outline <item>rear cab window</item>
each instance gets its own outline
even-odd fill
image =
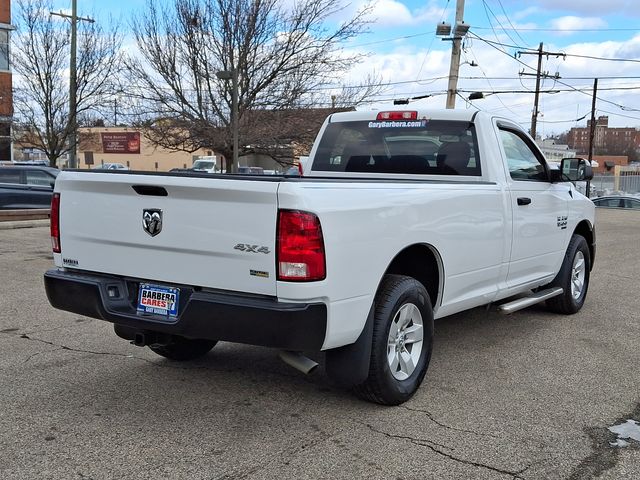
[[[474,125],[467,121],[458,121],[418,119],[398,121],[370,121],[366,120],[329,123],[323,134],[315,154],[312,170],[323,172],[345,172],[426,175],[449,175],[482,176],[476,134]]]

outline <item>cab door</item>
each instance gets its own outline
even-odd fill
[[[498,124],[499,135],[507,171],[507,180],[512,205],[513,237],[507,283],[510,288],[538,281],[543,278],[552,279],[561,264],[566,248],[568,235],[568,202],[570,198],[570,186],[562,183],[551,183],[548,166],[543,156],[530,138],[519,129],[505,125]]]

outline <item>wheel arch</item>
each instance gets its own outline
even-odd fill
[[[434,312],[436,311],[440,303],[444,285],[444,268],[441,256],[435,247],[429,244],[414,244],[406,247],[397,254],[392,260],[385,271],[384,275],[391,274],[406,275],[414,278],[422,283],[429,295]],[[381,278],[378,289],[382,280]]]
[[[588,245],[590,257],[590,269],[593,269],[594,262],[595,258],[596,248],[596,238],[595,229],[593,225],[587,220],[582,220],[578,224],[574,230],[573,234],[582,235],[580,236],[584,237]]]

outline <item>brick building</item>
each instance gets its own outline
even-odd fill
[[[93,127],[91,128],[79,128],[78,168],[90,168],[105,163],[120,163],[134,170],[153,171],[167,171],[173,168],[190,168],[195,160],[203,156],[214,156],[215,152],[205,149],[201,149],[192,153],[170,150],[155,146],[147,139],[142,131],[138,129],[125,127]]]
[[[640,130],[634,127],[608,127],[608,116],[599,116],[596,120],[594,136],[594,154],[603,155],[623,155],[640,150]],[[590,135],[591,121],[589,120],[586,127],[575,127],[570,129],[567,138],[567,142],[570,147],[577,151],[578,155],[585,155],[589,149],[589,139]]]
[[[14,28],[11,23],[11,19],[10,0],[0,0],[0,161],[11,160],[12,156],[11,139],[11,126],[13,115],[12,84],[12,75],[10,69],[10,51],[9,47],[10,43],[10,33]]]
[[[595,174],[603,174],[608,173],[613,174],[616,166],[623,167],[628,166],[629,162],[628,156],[624,155],[594,155],[593,158],[596,161],[598,165],[592,169]]]

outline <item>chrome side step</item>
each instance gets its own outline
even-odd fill
[[[499,306],[498,309],[501,313],[509,314],[544,301],[548,299],[562,294],[564,289],[560,287],[556,287],[536,292],[529,296],[517,299]]]

